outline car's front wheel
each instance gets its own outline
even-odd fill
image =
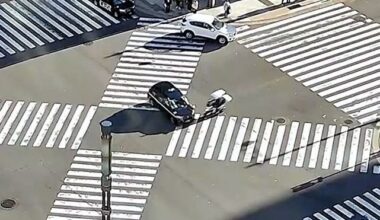
[[[226,45],[228,41],[227,42],[227,38],[223,36],[219,36],[217,39],[218,43],[224,45]]]
[[[185,31],[184,34],[187,39],[191,39],[194,38],[194,33],[191,31]]]

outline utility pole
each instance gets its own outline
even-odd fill
[[[112,183],[111,172],[111,160],[112,156],[111,147],[112,134],[111,136],[112,126],[112,122],[105,120],[100,123],[101,127],[101,145],[102,143],[101,150],[101,174],[102,172],[101,180],[102,202],[102,207],[101,212],[102,216],[102,220],[111,220],[111,187]]]

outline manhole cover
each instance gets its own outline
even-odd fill
[[[343,122],[346,124],[352,124],[354,122],[352,120],[348,119]]]
[[[1,207],[4,208],[9,209],[13,208],[16,204],[16,202],[14,200],[10,199],[6,199],[1,202]]]
[[[277,121],[276,122],[281,124],[285,123],[285,119],[283,118],[279,118],[275,120]]]

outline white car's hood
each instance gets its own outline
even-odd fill
[[[220,30],[222,32],[227,34],[232,35],[236,33],[236,28],[234,26],[225,24]]]

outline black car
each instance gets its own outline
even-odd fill
[[[102,8],[112,14],[114,17],[119,18],[122,16],[131,15],[134,13],[135,5],[135,4],[134,0],[93,0],[94,4],[97,6]]]
[[[148,99],[151,104],[157,106],[169,114],[171,119],[174,124],[178,125],[184,123],[188,123],[194,120],[194,114],[195,110],[193,105],[189,103],[187,99],[178,88],[177,88],[171,83],[166,81],[162,81],[157,83],[150,88],[148,92]]]

